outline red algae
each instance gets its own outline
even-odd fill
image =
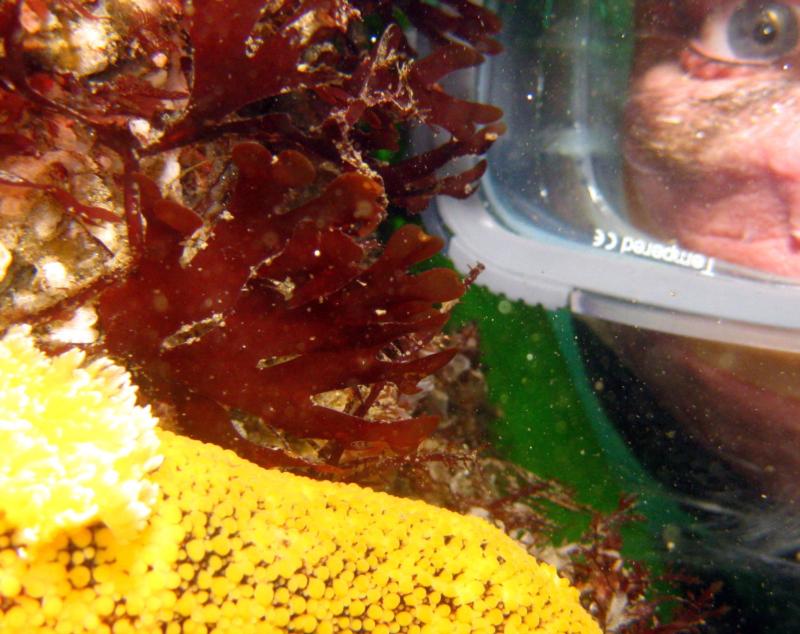
[[[94,259],[92,272],[80,271],[81,251],[57,261],[70,283],[48,295],[33,285],[30,300],[3,311],[4,323],[68,318],[74,306],[90,304],[97,309],[101,348],[132,365],[149,397],[169,404],[187,434],[231,447],[263,464],[301,464],[301,460],[246,442],[231,424],[231,412],[244,412],[289,435],[329,442],[328,461],[332,463],[350,446],[402,454],[413,450],[436,427],[436,417],[376,414],[372,407],[389,385],[400,394],[415,393],[419,381],[448,362],[454,351],[424,352],[425,344],[440,330],[465,285],[452,270],[437,269],[413,275],[408,269],[439,251],[442,243],[413,225],[402,228],[383,245],[371,236],[393,204],[418,212],[436,194],[468,196],[486,166],[481,160],[463,172],[440,177],[436,172],[457,157],[483,154],[503,130],[498,108],[451,97],[437,84],[446,74],[477,64],[500,48],[492,37],[500,25],[490,12],[463,0],[438,9],[419,2],[208,0],[104,4],[16,0],[0,7],[0,80],[0,188],[25,192],[13,212],[23,234],[42,204],[81,235]],[[450,138],[427,152],[391,164],[381,160],[379,150],[397,151],[406,127],[420,125],[445,130]],[[419,25],[433,44],[431,53],[420,60],[397,21]],[[346,390],[344,405],[325,396]],[[94,190],[81,185],[91,177]]]

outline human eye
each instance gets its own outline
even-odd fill
[[[767,2],[750,0],[726,5],[711,11],[706,17],[701,25],[697,39],[693,41],[692,46],[697,52],[713,60],[735,64],[765,64],[785,57],[796,50],[800,41],[800,7],[794,2]]]

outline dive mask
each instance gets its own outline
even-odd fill
[[[474,80],[474,96],[503,108],[509,133],[494,146],[480,195],[465,201],[439,199],[437,216],[449,238],[448,254],[463,270],[480,260],[486,267],[480,282],[511,297],[552,309],[567,307],[577,314],[655,331],[773,350],[800,352],[800,141],[791,124],[797,119],[787,87],[796,55],[800,7],[794,3],[732,2],[631,2],[563,0],[500,4],[505,51],[482,66]]]

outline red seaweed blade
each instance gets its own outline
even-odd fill
[[[422,347],[445,324],[448,304],[463,294],[464,284],[452,271],[434,270],[412,276],[407,270],[440,250],[441,243],[412,225],[397,232],[383,248],[371,238],[391,202],[419,211],[434,193],[466,195],[483,172],[483,163],[444,178],[435,173],[457,157],[483,153],[500,131],[498,109],[450,97],[437,83],[446,74],[482,62],[482,52],[494,51],[490,13],[468,2],[450,2],[454,17],[445,21],[440,11],[431,12],[434,50],[419,61],[386,3],[355,3],[344,0],[196,0],[189,5],[163,0],[130,13],[127,36],[133,43],[113,66],[97,76],[82,76],[27,53],[36,34],[23,26],[24,0],[16,0],[0,7],[0,30],[6,49],[0,61],[0,138],[7,175],[0,183],[41,190],[89,221],[112,221],[124,212],[132,264],[118,280],[105,278],[73,295],[84,299],[94,287],[104,347],[136,368],[150,392],[174,405],[189,433],[246,451],[224,422],[232,410],[245,411],[290,434],[330,440],[341,446],[367,443],[403,452],[411,450],[435,427],[435,418],[369,413],[384,386],[395,385],[401,393],[413,393],[420,380],[449,361],[452,351],[425,354]],[[19,159],[47,151],[47,137],[67,121],[75,139],[91,139],[89,160],[109,167],[108,183],[116,183],[123,209],[113,211],[79,203],[81,195],[57,180],[31,182],[14,174]],[[374,151],[400,148],[400,127],[420,124],[447,129],[452,139],[420,156],[390,166],[378,159]],[[65,22],[98,19],[89,7],[41,0],[34,4],[40,20],[57,11]],[[167,154],[181,166],[181,197],[170,194],[160,174]],[[323,395],[357,388],[363,396],[351,407],[330,408]],[[365,37],[361,17],[380,15],[386,20],[374,46]],[[407,2],[398,6],[412,17],[421,9]]]

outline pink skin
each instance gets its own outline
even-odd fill
[[[663,237],[675,238],[685,246],[725,260],[789,277],[800,277],[800,129],[797,124],[800,107],[800,81],[792,59],[783,58],[775,63],[737,64],[717,61],[700,53],[702,42],[684,40],[682,48],[677,49],[671,37],[664,42],[653,38],[642,45],[665,48],[665,57],[644,69],[637,68],[626,113],[626,152],[633,212],[638,221]],[[649,60],[655,55],[652,49],[647,54]]]
[[[773,60],[737,60],[720,42],[721,27],[734,10],[746,2],[693,0],[677,3],[658,0],[637,1],[637,50],[625,123],[626,180],[632,220],[655,235],[720,259],[800,281],[800,45]],[[608,339],[625,360],[644,378],[694,437],[721,454],[771,494],[797,500],[796,484],[800,476],[800,357],[621,329]],[[794,3],[800,21],[800,1]]]

